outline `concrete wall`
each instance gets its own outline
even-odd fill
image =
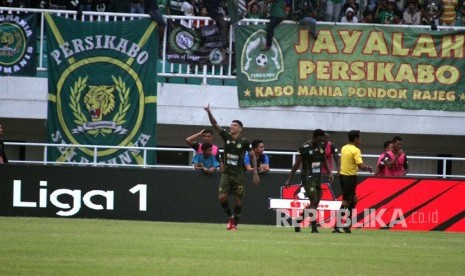
[[[327,107],[307,106],[239,108],[237,93],[237,87],[225,86],[168,84],[159,84],[158,91],[158,124],[167,125],[176,125],[199,126],[210,125],[203,111],[203,107],[210,103],[212,110],[218,121],[222,125],[228,126],[233,118],[240,118],[248,128],[294,130],[311,130],[317,128],[322,128],[329,131],[338,131],[345,132],[351,129],[359,129],[363,132],[380,133],[414,134],[437,135],[465,135],[465,124],[462,123],[465,118],[465,112],[428,111],[424,110],[352,108],[350,107]],[[46,119],[47,113],[47,78],[11,77],[0,77],[0,84],[2,91],[0,98],[0,118]]]

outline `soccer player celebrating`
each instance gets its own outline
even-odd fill
[[[242,199],[244,192],[245,176],[244,155],[247,150],[251,159],[254,170],[253,175],[253,184],[258,185],[260,180],[258,174],[255,154],[248,140],[242,137],[241,134],[243,126],[242,122],[238,120],[233,120],[230,126],[230,132],[228,132],[219,125],[210,110],[210,105],[209,105],[203,109],[207,112],[211,125],[218,131],[224,142],[224,169],[220,180],[219,189],[219,200],[222,207],[228,216],[228,221],[227,230],[237,230],[237,225],[241,216],[242,208]],[[230,194],[234,195],[235,199],[234,216],[232,213],[229,204],[228,198]]]
[[[321,169],[324,168],[329,172],[329,181],[333,182],[333,176],[329,167],[325,152],[325,132],[320,129],[316,129],[313,133],[312,139],[301,146],[298,151],[299,153],[289,175],[285,185],[289,186],[292,179],[299,166],[302,165],[301,172],[301,185],[304,187],[306,195],[310,200],[310,205],[306,208],[313,211],[311,219],[311,233],[318,233],[317,225],[316,210],[322,195],[321,182]],[[296,221],[299,223],[304,220],[305,212],[304,210],[303,216]],[[295,227],[295,232],[300,232],[300,227]]]

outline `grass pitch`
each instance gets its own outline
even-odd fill
[[[0,217],[0,275],[248,275],[347,274],[378,275],[382,274],[407,275],[463,275],[463,261],[465,257],[465,234],[436,232],[407,232],[378,230],[354,230],[352,234],[332,234],[329,229],[321,229],[319,234],[310,234],[309,229],[302,229],[302,233],[294,233],[292,228],[278,228],[273,226],[239,225],[239,232],[225,231],[225,224],[178,223],[84,219],[33,218]]]

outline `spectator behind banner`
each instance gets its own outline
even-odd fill
[[[342,9],[343,3],[344,0],[327,0],[326,3],[326,21],[329,22],[338,22],[339,20],[340,14]]]
[[[385,176],[392,177],[400,177],[404,176],[408,173],[409,167],[407,157],[403,151],[402,147],[403,145],[401,136],[395,136],[392,140],[392,150],[385,153],[383,158],[384,162],[385,172]]]
[[[168,13],[167,8],[168,10],[168,4],[169,0],[158,0],[157,3],[158,1],[158,6],[159,10],[162,15],[167,15]]]
[[[342,10],[340,10],[345,12],[343,13],[346,13],[348,8],[352,8],[354,17],[359,18],[360,18],[360,7],[359,3],[356,2],[356,0],[347,0],[342,7]],[[342,16],[343,17],[345,14]]]
[[[422,25],[431,25],[432,30],[437,30],[437,26],[441,25],[440,18],[440,17],[443,12],[443,8],[442,1],[440,0],[424,0],[423,3],[423,10]]]
[[[130,13],[140,14],[144,13],[144,5],[143,0],[131,0],[130,7]]]
[[[353,9],[350,7],[346,9],[345,14],[341,19],[341,23],[358,23],[358,20],[357,16],[354,15],[354,9]]]
[[[3,136],[3,127],[0,123],[0,164],[4,163],[8,163],[8,160],[5,151],[4,143],[2,139],[1,141],[1,136]]]
[[[421,23],[421,12],[418,11],[418,8],[416,3],[414,0],[410,0],[408,4],[404,11],[402,20],[403,24],[408,25],[420,25]]]
[[[379,20],[380,24],[394,24],[394,13],[396,9],[396,5],[395,0],[388,0],[387,5],[387,9],[379,12],[377,17]]]
[[[225,52],[230,52],[231,50],[232,49],[228,49],[229,43],[229,33],[228,26],[224,18],[225,17],[224,12],[223,3],[222,1],[214,0],[205,0],[205,5],[207,9],[208,15],[208,16],[214,20],[217,27],[221,36],[222,41],[223,45],[222,47]]]
[[[404,24],[402,22],[403,16],[403,12],[402,12],[399,10],[395,10],[394,13],[394,19],[392,23],[390,24],[395,25],[400,25]]]
[[[168,0],[168,4],[167,7],[168,15],[183,15],[183,12],[181,11],[181,7],[184,1],[185,0]]]
[[[181,11],[182,11],[184,16],[195,16],[194,9],[194,0],[187,0],[181,4]],[[192,28],[191,22],[193,21],[191,20],[186,20],[182,19],[181,22],[182,25],[188,28]]]
[[[251,0],[247,5],[247,11],[246,18],[251,19],[265,19],[260,11],[260,7],[256,0]]]
[[[457,15],[457,9],[459,5],[459,0],[442,0],[443,11],[441,15],[441,21],[443,26],[455,26]]]
[[[92,11],[92,1],[90,0],[79,0],[78,2],[78,6],[77,10],[81,12],[86,11]]]
[[[383,153],[379,156],[377,164],[377,167],[374,173],[375,176],[384,176],[386,175],[385,170],[385,161],[384,159],[387,152],[392,150],[392,141],[385,141],[383,145],[383,149],[384,149]]]
[[[379,0],[367,0],[366,8],[364,9],[362,6],[362,10],[367,11],[373,14],[374,14],[378,6],[379,2]]]
[[[159,0],[161,1],[153,0],[145,0],[144,12],[150,15],[151,19],[156,22],[159,26],[160,28],[159,33],[160,37],[158,38],[162,39],[163,35],[164,28],[167,24],[166,21],[163,16],[164,12],[166,13],[166,0]],[[163,10],[160,9],[160,6],[163,7]],[[163,4],[160,5],[159,2]]]
[[[213,145],[207,142],[201,145],[201,149],[202,153],[198,153],[194,155],[192,162],[193,166],[194,164],[194,169],[202,170],[202,172],[208,175],[212,175],[215,171],[217,168],[218,170],[220,165],[218,161],[212,154],[212,149]]]
[[[158,30],[158,37],[159,41],[158,50],[158,57],[162,59],[163,53],[162,54],[163,49],[163,43],[164,31],[167,24],[166,20],[164,19],[162,10],[160,10],[160,6],[158,0],[145,0],[144,12],[149,15],[150,15],[151,19],[157,23],[159,27]],[[161,6],[164,7],[164,11],[166,12],[166,0],[160,0],[160,3],[164,3]]]
[[[110,12],[112,9],[113,1],[111,0],[93,0],[92,3],[92,9],[99,12]]]
[[[374,14],[374,19],[375,23],[381,23],[380,21],[380,17],[381,13],[382,13],[388,10],[387,0],[378,0],[378,1]]]
[[[257,139],[257,140],[252,141],[251,145],[253,150],[255,154],[257,166],[257,171],[260,173],[266,173],[270,170],[269,163],[269,159],[268,155],[264,153],[264,144],[262,140]],[[253,162],[251,162],[249,153],[246,153],[244,157],[244,163],[246,170],[250,172],[254,172],[254,167],[250,164]]]
[[[198,16],[203,17],[208,17],[208,13],[207,8],[203,5],[199,7],[199,12]],[[193,22],[195,28],[198,28],[206,26],[206,21],[204,20],[197,20]]]
[[[316,19],[318,15],[316,10],[312,3],[312,0],[302,0],[298,1],[292,1],[292,8],[291,19],[298,22],[299,24],[307,26],[311,35],[312,35],[313,39],[317,39],[317,31],[316,29],[317,21]]]
[[[368,10],[364,10],[363,13],[363,19],[362,17],[359,21],[359,23],[372,24],[374,23],[374,16],[372,12]]]
[[[289,7],[286,2],[285,0],[272,0],[272,4],[270,12],[269,21],[269,22],[266,27],[266,42],[261,49],[263,51],[268,51],[272,47],[274,34],[274,30],[283,20],[287,18]]]

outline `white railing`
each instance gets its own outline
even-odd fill
[[[15,146],[24,147],[41,151],[41,158],[23,160],[13,159],[9,158],[9,162],[15,164],[63,165],[72,165],[102,167],[128,167],[151,168],[173,168],[192,169],[191,160],[194,153],[194,149],[186,148],[150,147],[132,147],[114,146],[92,145],[57,144],[43,143],[7,142],[5,142],[6,147],[11,147]],[[465,158],[449,157],[409,156],[408,157],[411,169],[407,176],[412,177],[450,178],[465,178],[465,174],[447,174],[448,168],[448,161],[458,163],[465,168]],[[94,153],[93,160],[88,163],[52,161],[48,160],[47,152],[49,148],[61,148],[63,147],[75,149],[86,148],[92,149]],[[119,164],[98,162],[98,151],[102,149],[122,149],[140,152],[144,160],[144,164]],[[183,162],[186,165],[177,165],[167,164],[162,160],[158,160],[157,165],[146,164],[145,162],[148,152],[169,152],[176,154],[183,152],[190,153]],[[290,162],[286,167],[282,168],[273,167],[271,163],[271,172],[290,172],[292,165],[295,161],[298,153],[294,151],[266,151],[265,153],[272,157],[277,155],[288,156]],[[438,161],[442,161],[442,174],[433,173],[432,171],[437,166],[430,166],[428,170],[422,165],[416,172],[412,172],[412,167],[423,161],[433,162],[436,165]],[[368,154],[363,154],[365,164],[376,166],[378,155]],[[366,172],[360,172],[361,175],[370,175]]]

